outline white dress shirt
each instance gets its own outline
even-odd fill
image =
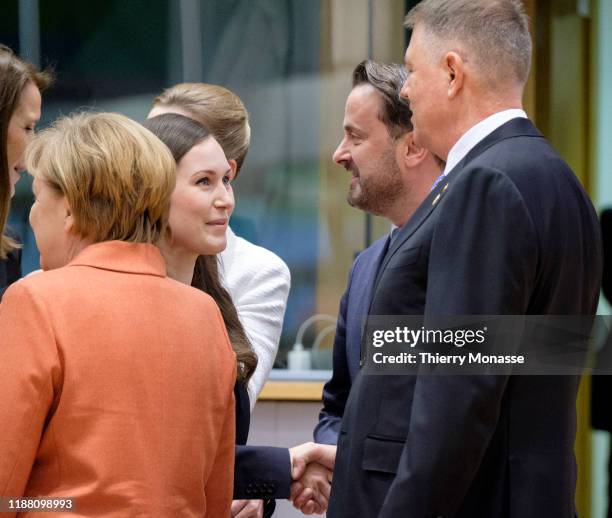
[[[253,244],[238,236],[228,226],[227,233],[227,247],[219,256],[219,270],[221,281],[230,294],[237,310],[238,316],[258,358],[258,365],[248,384],[250,404],[252,410],[271,370],[278,350],[287,299],[290,286],[290,272],[283,260],[267,249]]]
[[[461,137],[454,145],[449,152],[443,174],[447,175],[477,144],[494,131],[510,120],[517,118],[527,118],[527,114],[521,109],[508,109],[494,114],[481,121],[472,127],[465,133]]]

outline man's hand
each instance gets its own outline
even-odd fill
[[[328,470],[333,471],[335,460],[337,446],[333,445],[316,444],[312,442],[308,442],[289,449],[292,467],[292,476],[293,480],[297,480],[301,477],[305,470],[307,465],[312,462],[316,462],[327,468]]]
[[[293,503],[294,507],[298,509],[304,514],[321,514],[327,510],[331,489],[331,482],[332,472],[317,462],[312,462],[307,467],[300,480],[293,483],[291,487],[291,494],[290,499]]]
[[[296,481],[292,484],[290,499],[295,507],[305,514],[320,514],[326,511],[330,495],[332,472],[335,461],[336,447],[309,442],[290,449],[290,454],[292,466],[292,478]]]
[[[233,500],[231,507],[231,518],[263,518],[264,503],[263,500]]]

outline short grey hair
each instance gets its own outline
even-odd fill
[[[531,63],[532,44],[529,28],[529,20],[526,14],[521,0],[423,0],[407,13],[404,26],[412,30],[418,25],[422,26],[426,34],[433,36],[437,41],[456,42],[467,55],[462,57],[475,61],[483,76],[491,84],[497,84],[509,76],[522,86],[526,83]]]

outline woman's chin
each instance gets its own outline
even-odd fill
[[[227,241],[224,237],[224,239],[215,240],[215,241],[208,244],[209,246],[206,247],[208,251],[201,255],[216,255],[224,251],[227,245]]]

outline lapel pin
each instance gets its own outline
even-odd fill
[[[449,185],[449,183],[448,183],[443,187],[442,192],[444,192],[448,189]]]
[[[432,203],[432,206],[435,206],[439,200],[441,196],[440,194],[437,194]]]

